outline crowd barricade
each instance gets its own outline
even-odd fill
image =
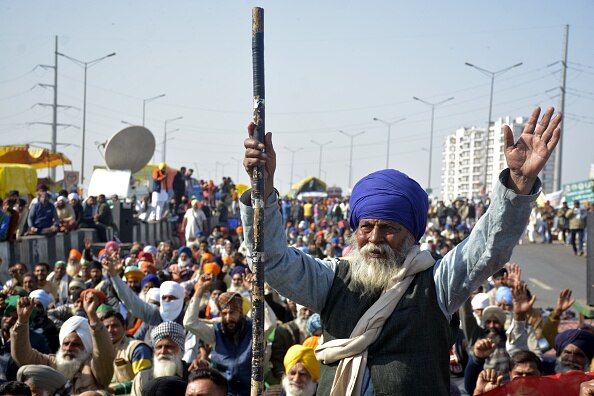
[[[59,233],[49,236],[25,236],[15,242],[0,242],[0,257],[3,262],[3,269],[17,262],[25,263],[30,267],[38,262],[48,262],[52,268],[56,260],[66,260],[70,249],[82,250],[86,238],[90,239],[94,244],[99,242],[96,230],[88,228],[82,228],[68,233]],[[133,240],[124,242],[138,241],[143,244],[157,245],[159,242],[176,238],[175,231],[175,224],[166,221],[143,223],[133,225]],[[114,228],[107,227],[107,240],[112,240],[114,236]]]

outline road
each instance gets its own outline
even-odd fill
[[[572,296],[585,304],[587,291],[586,256],[574,256],[570,246],[565,246],[559,243],[547,244],[535,243],[531,244],[524,240],[523,245],[518,245],[514,250],[511,261],[518,263],[522,270],[522,279],[528,283],[530,291],[537,296],[536,307],[554,307],[560,290],[567,288],[571,288],[573,292]]]

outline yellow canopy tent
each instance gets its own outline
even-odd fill
[[[49,149],[35,148],[30,148],[29,145],[13,145],[9,146],[0,146],[0,163],[11,164],[24,164],[29,165],[35,169],[40,169],[72,164],[71,160],[61,153],[52,153]]]
[[[8,164],[0,163],[0,196],[3,197],[7,196],[10,190],[18,190],[20,195],[20,196],[35,195],[37,184],[37,172],[31,165],[15,164]]]
[[[292,187],[293,192],[295,196],[305,193],[315,193],[313,192],[326,193],[327,186],[325,182],[317,178],[312,176],[295,183]]]

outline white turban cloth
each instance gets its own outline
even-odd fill
[[[146,301],[152,300],[156,301],[160,303],[160,288],[150,288],[146,294]]]
[[[77,334],[81,340],[85,348],[86,352],[92,353],[93,349],[93,345],[92,340],[90,327],[87,319],[83,317],[79,316],[73,316],[64,322],[59,333],[59,339],[61,346],[66,336],[73,332]]]
[[[160,298],[161,296],[160,314],[163,321],[174,321],[180,314],[183,308],[185,291],[183,287],[178,283],[171,281],[164,281],[160,287]],[[163,297],[168,295],[176,297],[175,300],[168,302],[163,300]]]

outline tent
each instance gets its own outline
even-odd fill
[[[51,150],[40,148],[30,148],[29,145],[13,145],[11,146],[0,146],[0,163],[11,164],[24,164],[32,166],[35,169],[39,169],[55,167],[62,165],[70,165],[73,163],[63,153],[51,152]]]
[[[0,163],[0,196],[3,197],[7,196],[10,190],[18,190],[21,197],[29,195],[30,196],[35,195],[37,184],[37,172],[31,165],[15,164],[10,163],[8,164]]]
[[[326,191],[327,187],[326,183],[321,180],[317,178],[312,176],[302,180],[292,186],[293,193],[295,197],[300,198],[315,197],[319,198],[323,198],[327,197]]]

